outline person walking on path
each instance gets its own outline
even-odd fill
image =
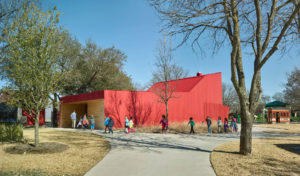
[[[222,124],[221,117],[219,117],[218,120],[218,133],[221,133],[222,131]]]
[[[110,131],[108,132],[113,134],[113,130],[112,129],[114,125],[114,122],[111,116],[109,119],[108,126],[109,130]]]
[[[105,119],[104,124],[105,128],[105,132],[104,133],[106,133],[106,132],[109,128],[108,125],[110,118],[107,116]]]
[[[162,126],[162,135],[165,131],[166,134],[167,126],[167,121],[165,115],[162,115],[162,119],[161,119],[160,123]]]
[[[76,120],[77,118],[75,110],[71,113],[70,117],[72,121],[72,128],[75,128],[76,126]]]
[[[129,121],[127,116],[125,116],[125,133],[128,134],[129,130]]]
[[[136,130],[134,128],[134,123],[132,119],[132,117],[130,117],[129,124],[129,130],[128,130],[130,134],[131,131],[136,132]]]
[[[212,122],[209,116],[206,118],[206,119],[208,131],[208,133],[212,133],[211,128],[210,129]]]
[[[232,117],[230,125],[232,133],[236,132],[235,131],[235,127],[234,129],[235,123],[235,122],[233,118]]]
[[[238,132],[237,120],[237,116],[236,114],[233,118],[234,124],[234,132]]]
[[[190,134],[194,133],[193,134],[195,133],[193,127],[195,126],[195,122],[194,122],[192,117],[190,117],[190,122],[189,120],[188,125],[190,125],[191,129],[190,130]]]
[[[92,132],[94,129],[95,124],[95,120],[92,114],[90,117],[90,123]]]
[[[229,128],[228,123],[228,119],[226,117],[224,120],[224,129],[225,133],[228,133],[228,126]]]

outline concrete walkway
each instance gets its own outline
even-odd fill
[[[210,153],[218,145],[231,141],[239,139],[239,133],[233,134],[198,134],[194,135],[178,134],[153,134],[139,133],[125,134],[122,132],[117,132],[113,134],[104,134],[103,131],[95,131],[95,133],[105,137],[110,141],[111,147],[111,151],[96,165],[85,175],[88,176],[167,176],[213,176],[215,173],[210,162]],[[256,128],[253,129],[253,137],[279,137],[286,136],[288,135],[270,134],[262,133],[263,128]]]

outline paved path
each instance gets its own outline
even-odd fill
[[[210,176],[215,174],[210,163],[210,153],[215,147],[223,143],[239,139],[239,134],[198,134],[194,135],[176,134],[153,134],[139,133],[125,134],[121,132],[117,132],[113,134],[104,134],[103,131],[95,131],[98,135],[104,136],[110,141],[111,147],[111,151],[96,165],[85,176],[166,176]],[[285,135],[262,133],[263,128],[253,128],[253,137],[280,137]]]

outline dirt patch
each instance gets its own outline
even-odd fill
[[[30,144],[23,144],[21,143],[11,147],[9,147],[5,149],[5,152],[12,154],[38,154],[55,153],[59,153],[64,151],[68,149],[69,148],[68,145],[60,143],[52,142],[43,142],[45,143],[40,143],[36,148],[34,145]]]
[[[225,176],[240,175],[247,176],[254,175],[258,176],[269,175],[286,175],[293,176],[300,175],[300,160],[299,153],[296,152],[297,148],[300,144],[300,137],[291,137],[289,138],[282,138],[260,139],[254,139],[253,142],[252,154],[248,156],[240,155],[239,152],[239,141],[230,142],[219,146],[211,153],[211,162],[215,171],[218,176]]]
[[[8,150],[12,150],[13,147],[19,147],[20,152],[31,147],[7,143],[0,144],[0,175],[52,175],[83,175],[102,159],[108,152],[110,148],[109,142],[105,138],[88,132],[78,131],[70,131],[47,128],[40,128],[40,147],[47,146],[49,150],[48,152],[38,153],[34,153],[35,149],[31,150],[33,153],[14,154],[5,152]],[[34,129],[24,129],[24,136],[30,145],[34,143]],[[54,149],[49,148],[53,147],[58,150],[64,150],[62,151],[53,153]]]

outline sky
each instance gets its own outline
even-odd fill
[[[151,79],[152,73],[155,69],[154,63],[156,62],[156,49],[158,48],[159,40],[164,37],[160,32],[162,25],[154,8],[150,6],[146,0],[111,0],[107,1],[103,0],[43,0],[43,7],[50,7],[55,5],[62,14],[60,17],[60,24],[66,29],[83,44],[90,38],[101,48],[107,48],[113,46],[125,53],[127,56],[127,61],[124,66],[124,71],[132,78],[133,82],[143,86]],[[230,78],[230,47],[225,47],[219,50],[217,54],[212,55],[208,47],[205,53],[198,51],[193,51],[190,44],[186,44],[178,48],[173,53],[174,59],[177,65],[181,66],[189,72],[189,76],[195,76],[198,71],[204,74],[222,72],[222,81],[226,83],[231,83]],[[299,48],[296,48],[284,55],[274,55],[265,65],[262,69],[262,87],[265,94],[271,96],[275,93],[284,90],[283,86],[287,78],[286,73],[292,71],[295,66],[300,67]],[[246,77],[247,88],[250,89],[251,77],[253,73],[253,58],[244,54],[244,65]],[[180,43],[180,39],[172,38],[172,43],[174,47]],[[206,45],[209,39],[200,39],[201,45]]]

